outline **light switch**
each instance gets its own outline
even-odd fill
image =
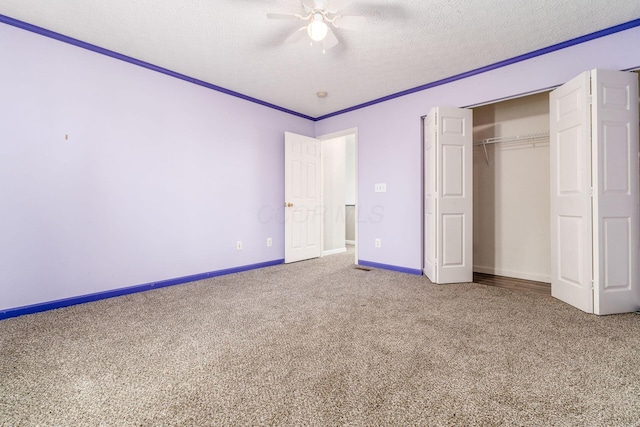
[[[376,184],[375,185],[375,192],[379,193],[380,192],[386,192],[386,183],[378,183]]]

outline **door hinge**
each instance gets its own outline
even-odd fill
[[[593,97],[592,95],[588,95],[587,98],[587,100],[588,104],[592,105],[593,103]]]

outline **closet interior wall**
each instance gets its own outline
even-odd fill
[[[549,96],[546,92],[474,108],[474,177],[473,207],[474,211],[473,248],[474,272],[484,273],[546,282],[550,281],[550,174],[549,140],[547,136],[540,138],[540,133],[548,135],[549,127]],[[487,140],[494,142],[484,145],[479,143]],[[512,141],[517,136],[523,136],[522,140]],[[511,142],[498,142],[503,139]]]

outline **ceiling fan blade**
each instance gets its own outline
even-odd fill
[[[302,0],[302,4],[307,8],[311,10],[314,9],[315,9],[315,1],[313,0]]]
[[[275,13],[267,13],[267,18],[271,19],[288,20],[296,19],[300,19],[301,18],[297,15],[293,14]]]
[[[349,30],[360,30],[365,28],[366,23],[367,19],[363,16],[340,16],[335,19],[333,24],[337,28]]]
[[[285,38],[285,42],[289,43],[293,43],[298,41],[306,34],[307,26],[303,26],[292,34],[286,39]]]
[[[328,12],[333,13],[335,13],[340,10],[348,6],[351,2],[351,0],[329,0],[329,1],[326,8]]]
[[[331,28],[328,28],[328,31],[326,36],[323,40],[323,48],[326,50],[330,49],[338,44],[339,42]]]

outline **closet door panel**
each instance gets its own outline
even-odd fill
[[[438,267],[438,283],[448,283],[471,282],[473,278],[472,242],[473,212],[473,201],[472,117],[472,111],[467,109],[439,107],[437,117],[437,138],[439,175],[438,188],[438,246],[437,251],[440,256]]]
[[[437,283],[436,269],[437,259],[437,232],[437,154],[435,120],[436,109],[431,109],[424,123],[424,138],[425,142],[424,153],[425,157],[424,168],[425,184],[424,182],[425,200],[425,237],[424,241],[425,262],[424,273],[433,283]]]
[[[634,73],[604,70],[593,70],[591,74],[593,95],[592,118],[594,210],[594,313],[599,314],[609,314],[631,312],[640,308],[640,277],[639,273],[640,253],[640,214],[639,209],[640,199],[638,153],[638,78]]]
[[[443,248],[442,253],[442,267],[447,268],[464,266],[465,260],[465,255],[464,251],[465,245],[464,239],[465,235],[464,215],[458,214],[444,214],[442,218]]]
[[[592,271],[591,200],[591,150],[589,142],[590,132],[590,108],[589,104],[590,72],[582,74],[550,93],[550,120],[551,202],[551,280],[553,296],[586,312],[593,313]]]

